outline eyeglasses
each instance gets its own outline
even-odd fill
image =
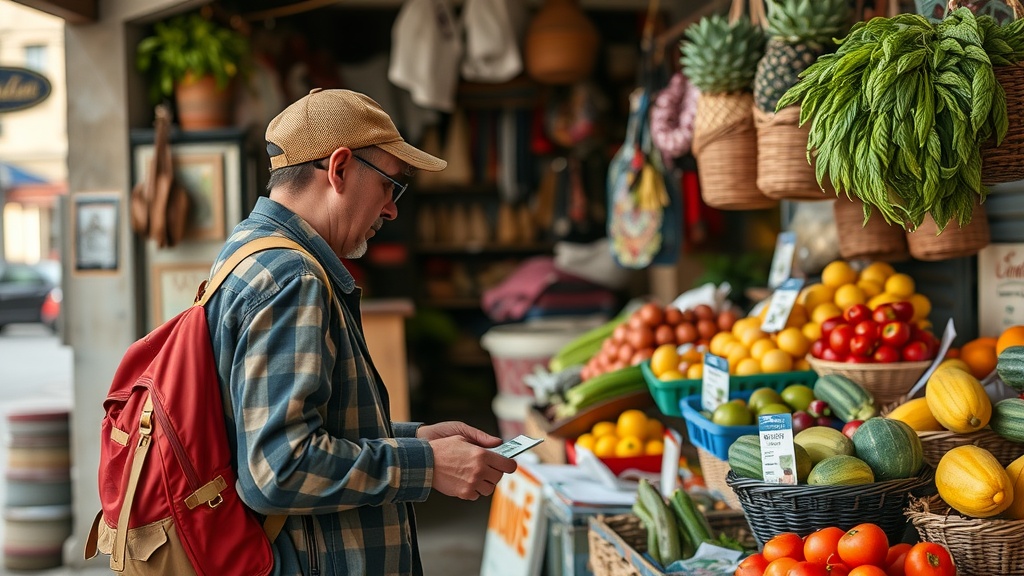
[[[368,161],[354,154],[352,157],[373,170],[389,181],[392,185],[391,193],[392,197],[392,202],[396,203],[408,188],[409,184],[399,182],[376,166]],[[317,169],[327,170],[327,167],[320,161],[313,164]]]

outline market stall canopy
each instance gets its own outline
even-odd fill
[[[27,170],[10,163],[0,161],[0,193],[5,201],[44,206],[53,206],[56,197],[65,194],[67,190],[66,184],[51,182],[45,178]]]
[[[98,0],[14,0],[15,2],[64,19],[67,23],[78,24],[96,23],[98,16]]]

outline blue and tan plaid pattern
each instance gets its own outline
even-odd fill
[[[412,502],[425,500],[431,489],[433,454],[426,441],[415,439],[416,423],[390,423],[387,393],[366,351],[358,308],[360,289],[325,241],[302,219],[269,198],[260,198],[252,214],[235,228],[213,267],[215,271],[240,244],[261,236],[278,235],[294,239],[321,263],[340,302],[328,302],[328,291],[314,263],[296,250],[272,249],[245,259],[227,279],[205,307],[220,379],[231,445],[237,458],[238,492],[244,502],[258,513],[291,515],[275,544],[275,575],[422,574],[415,535]]]

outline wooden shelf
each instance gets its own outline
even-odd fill
[[[416,253],[423,255],[501,254],[524,254],[552,252],[554,247],[553,243],[538,243],[506,245],[492,243],[480,244],[467,244],[460,245],[440,244],[421,244],[416,247]]]
[[[480,309],[481,303],[480,298],[476,297],[453,297],[451,298],[427,298],[420,303],[424,306],[447,309]]]

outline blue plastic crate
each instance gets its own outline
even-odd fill
[[[667,416],[678,417],[684,416],[680,407],[682,400],[692,395],[700,395],[702,390],[702,379],[688,379],[665,381],[659,380],[650,369],[650,360],[641,363],[641,370],[650,392],[661,412]],[[792,384],[801,384],[813,387],[818,377],[814,371],[793,371],[789,372],[730,377],[730,390],[736,392],[752,392],[759,388],[768,387],[780,392],[786,387]]]
[[[702,406],[702,396],[698,394],[687,397],[680,402],[682,415],[685,421],[690,442],[695,446],[704,450],[723,461],[728,461],[728,449],[735,440],[744,435],[758,434],[758,425],[725,426],[716,424],[701,414]],[[740,398],[747,401],[751,395],[752,391],[730,393],[730,400]],[[844,425],[842,421],[832,418],[832,427],[839,429]]]

